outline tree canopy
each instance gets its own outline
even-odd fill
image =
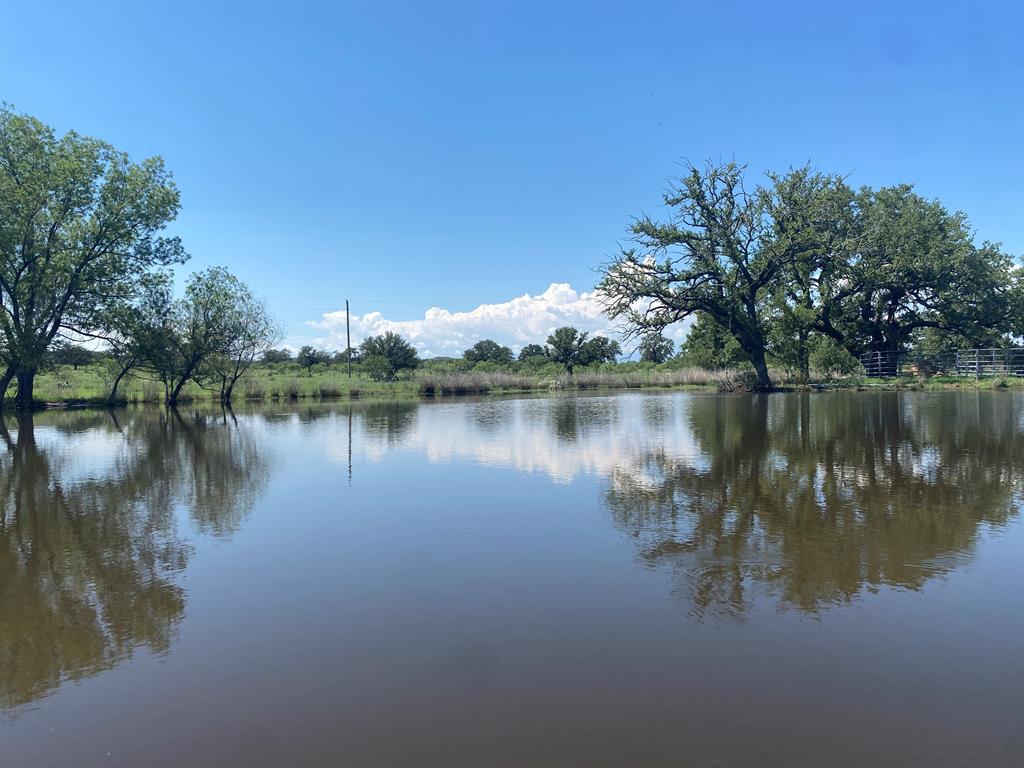
[[[394,380],[402,370],[414,369],[419,363],[419,358],[415,347],[397,333],[388,331],[382,334],[366,338],[360,346],[359,351],[365,368],[372,377],[384,380]]]
[[[558,328],[550,334],[547,340],[547,357],[552,361],[562,365],[571,376],[576,365],[585,365],[583,350],[589,333],[582,332],[575,328],[566,326]]]
[[[659,333],[653,333],[645,336],[641,341],[638,347],[641,361],[659,364],[663,363],[672,357],[675,350],[675,345],[672,340]]]
[[[512,362],[513,358],[512,350],[508,347],[489,339],[485,339],[477,342],[463,353],[463,357],[467,362],[474,363],[487,362],[499,364],[508,364]]]
[[[179,213],[179,192],[158,156],[136,163],[106,143],[70,132],[61,137],[40,121],[0,105],[0,334],[3,338],[4,372],[0,378],[0,400],[14,376],[18,382],[17,405],[31,408],[34,379],[48,347],[60,333],[91,332],[105,327],[111,304],[125,300],[138,290],[139,282],[152,268],[185,262],[187,257],[178,239],[159,234]]]
[[[532,358],[537,359],[545,359],[547,356],[547,352],[544,346],[535,343],[526,345],[519,351],[518,360],[521,362],[526,361]]]
[[[616,341],[604,336],[593,336],[585,341],[582,345],[579,358],[580,364],[587,365],[602,363],[614,363],[622,353],[620,344]]]
[[[645,337],[694,314],[698,319],[681,353],[688,358],[698,353],[711,365],[738,358],[726,348],[733,343],[742,359],[754,367],[759,387],[769,387],[768,355],[806,376],[815,350],[837,361],[834,344],[852,356],[865,351],[902,351],[927,329],[977,344],[990,343],[1020,330],[1024,304],[1021,271],[996,243],[975,244],[964,214],[948,212],[938,201],[922,199],[909,185],[853,191],[841,177],[804,167],[768,176],[763,184],[748,185],[742,165],[710,163],[703,168],[691,167],[663,198],[669,214],[661,221],[644,215],[631,225],[632,245],[604,267],[600,288],[609,316],[625,320],[630,336]]]
[[[764,299],[777,284],[783,270],[797,258],[821,245],[815,237],[825,230],[832,189],[842,182],[835,177],[818,174],[806,166],[783,175],[770,175],[767,183],[748,190],[743,167],[733,163],[709,165],[702,169],[693,166],[663,197],[670,216],[662,222],[643,215],[630,227],[636,247],[628,248],[604,268],[600,289],[611,317],[625,319],[633,335],[645,335],[702,311],[730,332],[755,368],[759,386],[770,387],[766,355],[768,331],[763,310]]]

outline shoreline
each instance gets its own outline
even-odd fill
[[[786,384],[766,390],[736,388],[725,389],[715,383],[687,384],[640,384],[634,383],[570,386],[490,387],[484,385],[452,391],[422,391],[422,387],[410,387],[411,381],[384,383],[370,389],[354,388],[349,392],[326,394],[300,392],[286,396],[241,396],[228,403],[223,403],[215,397],[190,396],[179,401],[175,407],[242,407],[268,405],[287,405],[374,402],[424,402],[465,399],[533,395],[540,397],[564,394],[605,394],[624,391],[643,392],[700,392],[712,394],[780,394],[799,392],[865,391],[1024,391],[1024,377],[1001,377],[973,378],[933,377],[929,379],[908,378],[840,380],[829,382],[814,382],[803,385]],[[90,410],[104,410],[151,406],[170,407],[160,399],[123,398],[113,402],[91,398],[69,397],[65,399],[39,401],[31,411]],[[9,399],[0,410],[5,415],[18,414]]]

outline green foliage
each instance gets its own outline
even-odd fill
[[[840,178],[803,169],[768,176],[768,183],[747,191],[741,167],[731,164],[691,170],[664,198],[670,213],[664,222],[642,217],[631,229],[636,245],[606,267],[600,288],[610,300],[609,314],[626,320],[634,336],[650,333],[697,313],[711,325],[698,323],[680,355],[687,360],[705,366],[731,365],[737,358],[715,327],[729,336],[757,371],[759,386],[768,386],[767,356],[807,381],[815,357],[831,370],[850,369],[850,356],[869,350],[900,352],[925,343],[949,346],[1005,344],[1010,336],[1024,332],[1024,277],[1011,258],[993,243],[975,244],[965,216],[915,194],[909,185],[853,191]]]
[[[618,342],[603,336],[595,336],[585,341],[581,347],[579,357],[580,364],[587,365],[606,363],[614,363],[622,351]]]
[[[832,339],[818,336],[809,356],[810,368],[823,374],[836,374],[848,376],[863,372],[859,361],[844,348]]]
[[[823,291],[820,329],[852,352],[906,349],[920,330],[931,328],[962,339],[970,346],[980,346],[1021,326],[1021,273],[1008,255],[992,242],[976,247],[965,214],[948,212],[939,201],[922,199],[908,184],[874,190],[865,187],[854,196],[858,237],[844,253],[841,269],[833,269]]]
[[[300,366],[304,368],[309,368],[318,364],[325,364],[331,362],[331,354],[323,350],[318,350],[311,346],[307,345],[301,347],[295,358],[295,362]]]
[[[509,370],[509,365],[489,360],[483,360],[473,365],[472,370],[477,373],[496,373]]]
[[[732,163],[717,166],[709,163],[703,170],[693,166],[663,198],[670,214],[664,222],[643,216],[634,223],[631,231],[637,247],[624,250],[620,257],[605,267],[600,289],[610,302],[609,315],[625,319],[635,335],[661,331],[668,325],[701,311],[729,332],[754,366],[760,387],[770,387],[766,357],[768,330],[762,307],[788,264],[818,245],[816,224],[826,212],[831,190],[842,184],[839,178],[817,174],[806,166],[783,175],[770,175],[767,183],[748,191],[742,167]]]
[[[659,364],[666,362],[674,354],[675,348],[674,342],[663,335],[659,333],[652,333],[645,336],[641,341],[639,348],[641,361]]]
[[[214,267],[191,275],[186,285],[184,296],[172,306],[168,319],[170,323],[154,334],[157,342],[150,351],[150,361],[167,390],[167,402],[174,404],[185,384],[191,379],[202,385],[210,372],[204,370],[204,365],[212,356],[225,353],[232,343],[237,332],[236,303],[242,287],[238,280],[223,268]]]
[[[387,358],[380,355],[369,355],[364,357],[361,365],[364,372],[374,381],[389,381],[393,380],[394,376],[391,366]]]
[[[69,365],[76,369],[81,366],[87,366],[101,357],[100,353],[86,348],[80,344],[70,342],[63,340],[58,340],[51,347],[44,358],[46,366]]]
[[[104,142],[69,133],[61,137],[41,122],[4,106],[0,108],[0,333],[4,339],[0,347],[8,372],[0,381],[0,390],[6,390],[11,375],[17,374],[19,407],[31,406],[33,379],[49,346],[61,331],[92,333],[106,328],[110,305],[122,302],[136,291],[140,280],[151,268],[183,262],[187,258],[178,240],[158,235],[179,211],[179,193],[159,157],[136,163]]]
[[[584,365],[583,350],[588,334],[571,327],[559,327],[547,338],[547,356],[550,360],[563,366],[571,376],[575,365]]]
[[[543,360],[547,358],[547,352],[544,346],[537,344],[528,344],[521,349],[518,356],[519,362],[524,362],[533,359],[539,359]]]
[[[291,352],[286,348],[279,349],[268,349],[264,351],[261,360],[265,363],[284,363],[291,362],[293,358]]]
[[[337,364],[347,364],[350,360],[353,362],[358,362],[359,358],[358,350],[350,347],[345,350],[337,352],[331,357],[331,362]]]
[[[225,270],[217,275],[222,281],[221,290],[224,294],[222,306],[225,315],[222,319],[226,326],[226,334],[223,344],[209,355],[200,365],[197,381],[211,381],[218,390],[222,402],[230,402],[235,384],[258,357],[279,335],[278,328],[263,302],[257,299],[246,285]]]
[[[364,369],[371,357],[379,357],[384,359],[388,365],[387,380],[394,380],[400,371],[415,369],[420,362],[415,348],[407,341],[399,335],[393,332],[386,332],[380,335],[367,337],[360,346],[360,353],[364,360]]]
[[[474,364],[485,362],[508,365],[513,359],[513,353],[509,347],[501,345],[491,339],[485,339],[477,342],[463,353],[463,358],[468,362]]]
[[[677,360],[681,365],[693,366],[709,370],[715,370],[737,367],[747,362],[746,356],[734,337],[724,329],[712,317],[698,312],[697,318],[680,348]]]

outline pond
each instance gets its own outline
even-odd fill
[[[0,438],[0,760],[3,766],[355,766],[1024,765],[1024,396],[1005,392],[846,392],[811,394],[719,395],[677,392],[316,406],[224,412],[145,410],[47,412],[4,422]]]

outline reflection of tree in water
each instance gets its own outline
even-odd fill
[[[550,422],[550,429],[561,442],[576,443],[589,433],[604,431],[618,418],[618,400],[611,398],[599,398],[586,396],[566,395],[552,400],[545,411]]]
[[[367,437],[375,438],[386,446],[397,445],[415,424],[419,405],[415,402],[393,402],[391,403],[367,403],[351,410],[357,418],[362,420],[364,431]]]
[[[184,453],[180,459],[190,480],[185,487],[185,500],[193,520],[202,532],[218,536],[234,534],[265,489],[269,481],[268,463],[261,449],[258,435],[250,429],[236,428],[234,421],[228,414],[195,414],[188,420],[172,411],[183,438],[177,446]]]
[[[862,589],[891,586],[915,590],[971,553],[981,523],[1001,524],[1016,513],[1024,450],[1015,398],[994,396],[903,397],[899,393],[693,398],[689,423],[703,455],[697,460],[681,460],[652,451],[614,474],[606,499],[618,525],[639,540],[643,559],[654,566],[671,568],[694,612],[742,616],[761,592],[776,594],[783,604],[811,612],[853,599]]]
[[[58,686],[65,679],[80,679],[116,665],[141,645],[157,653],[166,650],[184,613],[185,595],[173,576],[187,565],[191,549],[175,532],[174,507],[184,503],[199,526],[221,534],[234,529],[265,480],[266,465],[241,431],[228,423],[214,427],[162,411],[158,414],[50,414],[22,417],[8,425],[0,421],[0,645],[0,709],[18,708]],[[123,441],[128,450],[117,452],[103,470],[77,478],[70,470],[75,434],[94,429],[107,438]],[[37,428],[43,425],[59,429],[67,446],[48,448],[38,440]]]

